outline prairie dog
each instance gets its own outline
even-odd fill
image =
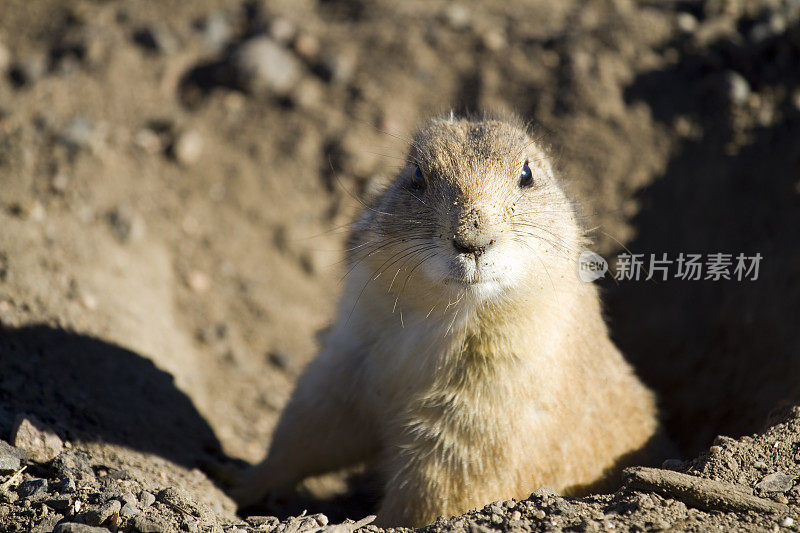
[[[359,216],[348,243],[349,273],[335,323],[316,359],[307,367],[279,421],[266,459],[252,470],[233,494],[241,505],[253,504],[271,490],[295,483],[308,476],[360,463],[373,463],[383,476],[384,494],[377,515],[381,526],[418,526],[498,500],[526,497],[544,485],[572,495],[603,483],[624,463],[653,451],[659,439],[655,400],[609,340],[596,287],[579,281],[577,256],[586,243],[572,204],[563,192],[546,154],[521,126],[511,121],[454,119],[434,120],[415,134],[405,166],[391,185]]]

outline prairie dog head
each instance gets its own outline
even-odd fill
[[[365,262],[373,273],[373,284],[382,283],[405,306],[417,304],[421,307],[464,300],[479,305],[546,286],[568,275],[575,277],[577,252],[582,242],[573,207],[558,184],[548,157],[521,125],[501,120],[450,119],[434,120],[415,134],[405,165],[389,188],[363,215],[354,230],[359,242],[351,251],[350,263]]]

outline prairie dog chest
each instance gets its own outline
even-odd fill
[[[490,337],[480,337],[465,327],[465,323],[455,324],[405,317],[402,326],[388,327],[384,324],[365,363],[376,412],[402,418],[408,423],[427,426],[432,430],[466,431],[469,427],[478,430],[499,419],[521,414],[521,407],[528,411],[535,410],[536,405],[531,398],[531,392],[536,388],[538,380],[526,355],[517,352],[515,346]],[[475,317],[464,317],[465,322]]]

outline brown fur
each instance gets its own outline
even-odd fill
[[[625,462],[644,458],[660,447],[654,396],[641,383],[609,339],[596,288],[577,278],[577,254],[586,243],[572,204],[564,194],[543,150],[514,122],[492,120],[435,120],[415,136],[406,169],[357,222],[348,246],[351,271],[336,321],[319,356],[307,367],[277,427],[267,458],[253,470],[238,492],[241,503],[250,503],[269,491],[311,475],[363,462],[375,463],[384,476],[385,492],[377,517],[384,526],[422,526],[440,516],[454,515],[499,499],[524,498],[543,485],[572,495],[609,482]],[[482,255],[458,255],[453,248],[454,239],[488,250]],[[521,187],[519,175],[526,160],[534,175],[534,186]],[[418,165],[425,178],[425,188],[415,188],[410,178]]]

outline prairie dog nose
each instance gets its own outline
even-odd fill
[[[482,255],[495,241],[491,233],[491,226],[484,213],[476,209],[472,209],[460,215],[457,223],[457,227],[452,240],[454,249],[460,254],[471,254],[476,257]]]
[[[452,242],[455,249],[459,254],[471,254],[478,257],[484,253],[488,247],[494,243],[494,239],[484,238],[480,238],[476,239],[461,235],[455,235]]]

